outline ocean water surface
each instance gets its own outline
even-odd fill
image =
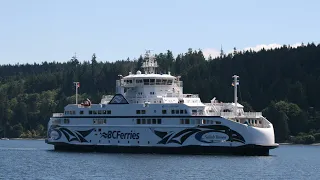
[[[52,145],[48,145],[42,140],[0,140],[0,179],[50,179],[54,180],[59,179],[126,179],[130,180],[139,179],[198,179],[300,179],[309,179],[320,180],[320,146],[292,145],[282,145],[278,148],[271,151],[270,156],[233,156],[211,155],[168,155],[146,154],[119,154],[97,153],[55,152]]]

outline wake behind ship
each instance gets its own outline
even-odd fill
[[[103,96],[99,104],[92,104],[89,99],[80,104],[70,104],[65,107],[63,113],[54,113],[48,123],[48,130],[46,143],[54,145],[55,150],[80,150],[114,152],[141,153],[166,153],[189,154],[228,154],[251,155],[269,155],[269,150],[279,146],[275,142],[273,125],[259,112],[244,112],[242,105],[237,102],[237,96],[238,76],[234,75],[234,103],[222,103],[213,98],[210,103],[203,103],[197,94],[183,94],[183,82],[177,77],[170,74],[157,74],[155,69],[159,66],[148,50],[145,55],[145,60],[142,66],[144,72],[138,71],[124,77],[120,75],[116,83],[116,94]],[[76,92],[80,84],[76,83]]]

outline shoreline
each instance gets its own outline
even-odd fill
[[[300,144],[290,143],[277,143],[280,145],[307,145],[316,146],[320,146],[320,143],[304,144]]]

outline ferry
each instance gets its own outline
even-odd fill
[[[130,72],[125,76],[119,75],[116,81],[116,93],[112,95],[104,95],[99,104],[94,104],[88,99],[78,104],[78,89],[81,83],[75,82],[76,104],[65,105],[63,113],[54,113],[48,122],[46,143],[53,145],[56,151],[88,151],[118,153],[153,153],[186,154],[223,154],[246,155],[269,155],[269,151],[280,146],[275,143],[274,127],[260,112],[245,112],[243,106],[237,102],[237,86],[239,86],[239,76],[233,75],[234,101],[229,103],[219,102],[215,97],[208,103],[202,102],[198,94],[184,94],[181,76],[174,76],[169,72],[165,74],[157,72],[158,65],[155,57],[148,50],[144,56],[144,61],[141,69],[134,73]]]

